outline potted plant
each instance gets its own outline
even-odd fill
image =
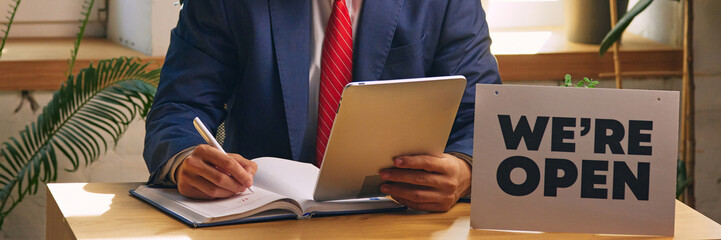
[[[38,116],[36,121],[30,123],[16,136],[0,144],[0,229],[5,218],[26,196],[36,194],[40,184],[56,180],[58,169],[58,156],[66,156],[74,167],[65,171],[76,171],[81,163],[88,164],[98,159],[103,152],[107,152],[109,143],[116,144],[131,122],[138,116],[145,117],[153,101],[160,75],[160,68],[151,70],[137,58],[122,57],[104,60],[80,70],[77,75],[73,75],[72,71],[94,0],[86,0],[82,12],[84,18],[80,22],[80,28],[68,62],[67,79]],[[8,23],[3,30],[4,36],[0,44],[0,54],[6,40],[20,0],[13,0]]]

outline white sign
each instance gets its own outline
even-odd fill
[[[475,122],[471,223],[472,228],[556,232],[593,233],[672,236],[674,230],[676,167],[678,143],[679,92],[655,91],[499,85],[478,84],[477,88]]]

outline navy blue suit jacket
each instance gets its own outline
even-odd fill
[[[214,133],[222,122],[226,123],[225,149],[250,159],[262,156],[273,156],[307,162],[314,161],[315,141],[303,141],[308,119],[308,81],[310,61],[311,7],[310,0],[188,0],[180,14],[178,25],[171,33],[171,42],[161,74],[160,84],[151,110],[147,118],[144,157],[151,175],[151,181],[161,170],[166,161],[180,151],[194,145],[205,143],[193,127],[192,120],[197,115]],[[476,83],[500,83],[496,60],[490,52],[490,40],[484,12],[478,0],[364,0],[354,42],[353,81],[362,81],[432,76],[463,75],[469,80],[446,148],[446,152],[458,152],[472,156],[475,87]]]

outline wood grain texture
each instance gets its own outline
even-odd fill
[[[326,217],[318,217],[307,220],[290,220],[243,224],[204,228],[190,228],[172,217],[129,195],[128,190],[134,189],[142,183],[59,183],[48,185],[49,196],[56,201],[57,205],[48,204],[48,239],[62,239],[60,233],[50,232],[58,229],[50,226],[62,220],[49,215],[54,211],[59,211],[67,222],[66,227],[79,239],[208,239],[354,239],[361,238],[384,239],[583,239],[626,239],[635,237],[591,234],[553,233],[526,233],[470,229],[470,203],[460,203],[445,213],[425,213],[412,211],[389,213],[366,214]],[[676,203],[676,239],[721,239],[721,225],[713,221],[681,203]],[[641,239],[672,239],[657,237],[637,237]]]
[[[75,38],[9,38],[6,43],[5,52],[0,61],[21,61],[44,60],[60,60],[64,61],[69,59]],[[106,39],[100,38],[83,38],[78,54],[78,59],[101,59],[118,56],[139,57],[148,57],[144,54]]]
[[[491,33],[495,45],[506,45],[494,52],[499,64],[499,69],[502,80],[507,82],[529,80],[561,81],[566,73],[579,77],[608,78],[614,71],[613,55],[609,54],[603,57],[598,56],[598,45],[567,42],[563,29],[556,28],[546,29],[529,29],[503,30]],[[9,39],[6,47],[7,51],[0,60],[0,90],[57,90],[65,79],[64,72],[67,68],[66,62],[74,39],[68,38],[59,39]],[[683,52],[681,48],[666,45],[631,34],[624,34],[619,57],[623,76],[632,76],[637,78],[656,77],[681,76]],[[92,61],[121,56],[139,57],[144,61],[152,61],[155,67],[161,66],[164,60],[162,56],[150,57],[105,39],[89,39],[83,40],[78,56],[76,71],[87,66]],[[523,33],[542,32],[548,33],[548,38],[539,43],[537,39],[524,37],[522,34],[515,37],[501,38],[496,42],[494,37],[507,33]],[[539,48],[532,54],[514,54],[514,46],[539,44]]]
[[[65,72],[68,68],[67,61],[70,55],[74,39],[70,38],[54,38],[50,39],[8,39],[5,51],[0,62],[0,90],[57,90],[66,79]],[[140,58],[144,62],[152,62],[149,67],[153,69],[162,65],[165,57],[149,57],[140,52],[125,47],[106,39],[98,39],[91,38],[83,40],[78,53],[78,58],[75,65],[74,74],[91,63],[106,59],[123,56]]]
[[[503,81],[544,80],[561,80],[566,73],[579,77],[599,78],[600,76],[607,77],[609,73],[614,73],[613,55],[609,54],[599,58],[598,53],[569,52],[567,53],[560,53],[525,55],[496,55],[499,65],[499,70]],[[651,72],[657,74],[649,74],[648,77],[681,76],[682,56],[682,51],[676,50],[632,51],[622,51],[619,54],[621,68],[625,72]],[[635,77],[642,77],[646,76],[637,73]]]
[[[562,81],[566,73],[570,74],[575,77],[614,78],[614,67],[613,54],[607,54],[601,58],[598,53],[599,45],[568,42],[562,28],[525,28],[513,30],[499,30],[491,33],[494,43],[499,45],[494,53],[498,61],[500,74],[503,81],[546,80]],[[619,55],[621,72],[621,76],[632,76],[637,78],[654,77],[681,76],[683,50],[679,47],[674,47],[638,36],[630,33],[625,33],[622,38]],[[523,46],[525,45],[536,45],[540,47],[532,54],[509,54],[514,51],[514,46]],[[527,33],[548,34],[547,40],[540,39],[521,34],[516,37],[501,37],[505,34],[513,35],[515,33]],[[624,74],[631,71],[635,74]],[[535,42],[540,40],[545,41],[542,43]],[[498,41],[509,41],[511,45],[505,42]]]

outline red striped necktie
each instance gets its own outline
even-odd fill
[[[320,85],[318,107],[318,126],[316,146],[316,162],[317,166],[321,165],[326,148],[333,123],[338,108],[342,90],[347,83],[351,82],[352,76],[352,53],[353,49],[352,28],[348,9],[344,0],[334,0],[333,9],[330,16],[325,33],[325,37],[322,48]]]

